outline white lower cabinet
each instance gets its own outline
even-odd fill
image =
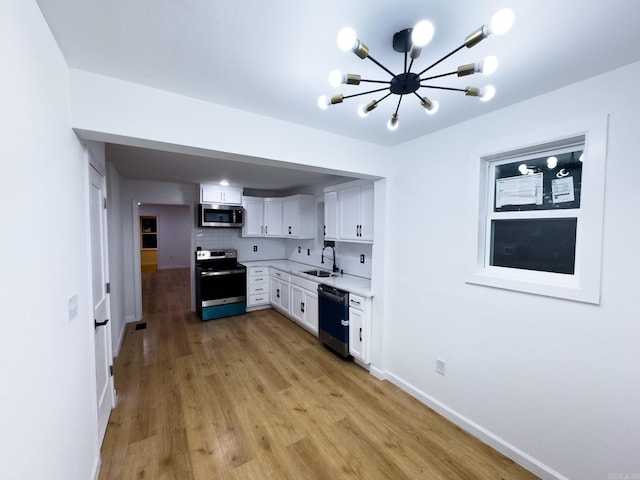
[[[270,271],[269,292],[271,305],[283,313],[289,316],[290,308],[290,293],[289,274],[279,270],[271,268]]]
[[[269,267],[247,267],[247,308],[250,310],[268,307],[270,302],[269,293]]]
[[[318,334],[318,306],[317,283],[304,279],[295,276],[291,276],[291,304],[290,317],[302,326],[317,336]]]
[[[366,364],[370,363],[371,300],[370,298],[366,298],[349,293],[349,352],[354,358]]]

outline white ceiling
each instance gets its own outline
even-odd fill
[[[640,60],[639,2],[635,0],[456,0],[404,0],[384,1],[358,0],[327,0],[320,2],[286,0],[37,0],[69,66],[182,94],[386,146],[392,146],[635,61]],[[472,49],[465,49],[434,69],[433,74],[454,71],[461,64],[475,62],[490,54],[500,58],[500,69],[491,77],[444,78],[439,84],[456,87],[495,85],[498,95],[487,104],[457,92],[421,90],[440,103],[440,112],[427,117],[414,96],[404,97],[400,112],[400,128],[394,132],[387,131],[386,122],[398,103],[393,97],[386,100],[364,120],[355,111],[360,104],[377,96],[358,97],[321,112],[316,103],[319,94],[356,93],[370,88],[366,86],[329,87],[327,80],[328,72],[335,68],[374,79],[388,79],[388,75],[369,61],[337,49],[335,35],[345,25],[353,26],[373,57],[392,70],[402,70],[403,57],[391,48],[392,35],[426,17],[435,25],[435,37],[424,50],[413,71],[421,70],[463,43],[465,36],[490,19],[495,10],[509,6],[516,12],[514,28],[503,37],[490,37]],[[124,155],[133,153],[122,148],[114,150]],[[151,163],[153,155],[144,154]]]

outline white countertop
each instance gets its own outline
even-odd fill
[[[371,289],[371,279],[345,274],[337,274],[331,277],[318,277],[303,273],[303,271],[315,269],[330,270],[311,265],[281,259],[279,260],[242,261],[238,262],[248,267],[257,266],[273,267],[293,275],[322,284],[345,290],[352,293],[366,297],[373,297],[374,295]]]

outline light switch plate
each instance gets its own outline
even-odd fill
[[[68,298],[68,311],[69,321],[73,320],[78,314],[78,298],[77,294],[75,294]]]

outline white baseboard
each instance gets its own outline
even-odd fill
[[[569,480],[569,479],[542,463],[493,433],[445,405],[401,378],[388,371],[381,370],[372,366],[369,372],[375,377],[381,380],[388,380],[401,389],[467,432],[544,480]]]

